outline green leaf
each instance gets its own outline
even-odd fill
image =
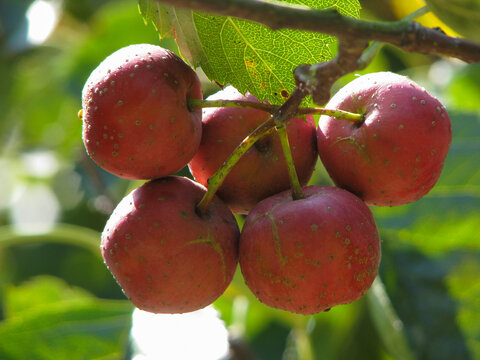
[[[39,277],[18,287],[11,286],[7,288],[6,301],[7,317],[0,325],[0,358],[7,360],[34,359],[38,360],[49,359],[61,360],[66,359],[124,359],[131,319],[132,305],[126,301],[100,300],[90,295],[83,290],[72,288],[59,279],[48,277]]]
[[[292,73],[296,66],[305,63],[315,63],[331,59],[335,53],[336,39],[328,35],[291,30],[280,30],[274,31],[262,25],[232,17],[223,17],[164,6],[159,6],[154,0],[140,0],[140,9],[146,21],[153,21],[161,36],[170,36],[174,32],[182,55],[188,59],[192,65],[201,67],[210,80],[223,84],[231,84],[243,93],[248,91],[260,99],[265,99],[274,104],[282,103],[295,86]],[[305,6],[316,9],[333,8],[346,15],[358,17],[360,6],[357,0],[344,1],[328,0],[304,0],[300,1],[280,1],[282,2]]]
[[[157,1],[143,0],[139,0],[139,8],[140,14],[144,17],[145,24],[152,23],[159,34],[161,38],[174,38],[175,34],[172,20],[173,16],[172,11],[173,11],[173,7],[166,5],[164,5]]]

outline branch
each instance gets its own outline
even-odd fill
[[[454,57],[469,63],[480,62],[480,45],[463,39],[450,37],[438,30],[421,26],[420,24],[413,22],[398,21],[394,22],[378,22],[361,20],[339,14],[336,10],[332,9],[321,10],[281,5],[258,0],[156,0],[174,6],[226,16],[231,16],[253,21],[263,24],[275,30],[285,28],[316,32],[328,34],[340,38],[354,38],[358,40],[369,41],[374,40],[391,44],[405,51]]]
[[[341,40],[339,42],[337,55],[329,61],[319,63],[312,65],[303,64],[297,67],[294,72],[297,87],[304,89],[312,96],[313,101],[317,104],[325,104],[330,98],[330,90],[335,81],[344,75],[354,71],[359,68],[363,52],[368,47],[368,43],[363,41],[350,38]]]

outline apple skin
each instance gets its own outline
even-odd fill
[[[172,174],[183,168],[193,156],[200,143],[201,137],[201,110],[190,111],[187,105],[189,98],[203,99],[200,81],[193,69],[174,53],[158,46],[146,44],[134,44],[118,50],[106,58],[92,73],[86,82],[82,94],[83,140],[88,154],[100,167],[120,177],[131,179],[155,179]]]
[[[381,255],[380,241],[376,225],[371,211],[359,198],[341,188],[326,186],[311,186],[303,188],[305,198],[293,201],[290,190],[277,194],[262,201],[249,213],[242,230],[239,244],[239,260],[242,273],[247,285],[259,300],[269,306],[300,314],[311,314],[327,310],[336,305],[350,303],[361,297],[371,285],[377,273]]]
[[[145,183],[125,197],[118,205],[109,219],[102,234],[101,249],[105,263],[125,294],[135,306],[142,310],[155,313],[182,313],[198,310],[210,304],[223,293],[232,280],[238,261],[238,247],[239,229],[233,214],[221,200],[215,197],[204,216],[200,217],[197,213],[195,207],[206,191],[204,187],[187,178],[171,176]]]
[[[416,201],[429,192],[436,183],[440,175],[450,146],[452,133],[450,120],[446,110],[440,101],[406,77],[387,72],[381,72],[361,76],[348,84],[332,97],[326,107],[364,114],[364,121],[359,125],[353,124],[346,120],[341,120],[326,116],[320,118],[317,133],[317,143],[319,155],[324,166],[336,185],[357,195],[369,205],[386,206],[396,206]]]
[[[237,163],[225,179],[217,194],[236,213],[247,213],[259,201],[269,196],[289,188],[290,184],[286,165],[279,137],[275,132],[256,142]],[[199,149],[189,164],[190,171],[198,182],[208,187],[208,180],[220,167],[232,152],[243,140],[251,132],[270,117],[269,113],[257,109],[224,107],[204,109],[202,117],[203,133]],[[318,156],[316,148],[315,123],[313,116],[307,115],[306,120],[299,118],[290,119],[287,126],[288,137],[297,174],[302,185],[306,184],[312,175]],[[222,99],[231,100],[237,100],[258,101],[252,94],[244,96],[232,87],[228,87],[207,98],[210,100]]]

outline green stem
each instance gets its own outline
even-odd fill
[[[430,12],[430,9],[427,7],[429,6],[423,6],[423,7],[418,9],[410,14],[401,19],[401,21],[408,22],[408,21],[412,21],[426,14],[426,13]]]
[[[276,129],[279,135],[282,147],[283,152],[287,166],[290,181],[292,190],[292,199],[296,200],[304,198],[304,196],[301,185],[298,178],[293,159],[287,133],[285,124],[284,123],[277,125]]]
[[[207,100],[189,99],[188,103],[190,109],[203,108],[220,107],[251,108],[260,110],[274,114],[280,107],[280,106],[257,102],[238,100]],[[333,109],[305,107],[298,109],[298,114],[309,114],[326,115],[334,117],[338,119],[344,119],[353,123],[362,122],[363,120],[363,115],[342,110]]]
[[[202,108],[221,107],[246,108],[251,108],[261,110],[272,113],[279,107],[277,106],[259,102],[239,100],[210,100],[188,99],[188,105],[190,109]]]
[[[397,315],[392,305],[382,282],[378,276],[377,276],[366,296],[368,303],[371,316],[378,333],[382,339],[385,346],[395,359],[414,360],[415,358],[409,346],[403,330],[403,324]]]
[[[208,180],[208,188],[202,199],[197,205],[197,209],[200,214],[205,214],[209,205],[211,202],[216,192],[222,184],[228,174],[234,166],[255,142],[265,136],[273,132],[276,127],[272,116],[270,119],[266,121],[258,127],[248,136],[242,141],[223,164]]]
[[[34,234],[28,234],[20,233],[10,226],[6,226],[0,227],[0,249],[11,246],[35,243],[58,243],[79,246],[92,251],[96,256],[101,256],[100,247],[99,249],[101,235],[96,231],[83,227],[67,224],[57,224],[52,230],[46,233]]]
[[[313,348],[309,334],[306,332],[305,328],[297,328],[294,330],[295,344],[299,360],[313,360],[315,359],[314,355]]]
[[[359,123],[364,121],[364,117],[362,114],[352,113],[347,111],[335,109],[315,108],[300,108],[298,112],[300,114],[308,114],[327,115],[333,117],[337,119],[342,119],[350,121],[352,123]]]
[[[358,62],[359,63],[358,70],[362,70],[366,68],[374,59],[385,44],[384,42],[374,41],[362,55]],[[418,9],[400,20],[402,22],[408,22],[414,20],[430,11],[427,5],[419,9]]]

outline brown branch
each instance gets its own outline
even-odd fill
[[[232,16],[257,22],[274,29],[288,28],[328,34],[340,38],[354,38],[358,40],[369,41],[373,40],[388,43],[396,46],[404,51],[455,57],[468,63],[480,62],[480,45],[463,39],[450,37],[438,30],[424,27],[417,23],[400,21],[392,22],[378,22],[361,20],[339,14],[335,9],[318,10],[291,6],[284,6],[259,0],[156,0],[171,5],[226,16]]]
[[[344,75],[352,72],[359,68],[359,62],[364,50],[368,47],[368,43],[363,41],[350,38],[351,39],[344,39],[339,41],[338,52],[334,58],[329,61],[319,63],[312,65],[301,65],[296,68],[294,72],[295,77],[298,88],[304,89],[311,94],[313,101],[318,104],[324,104],[329,100],[331,87],[338,79]]]

